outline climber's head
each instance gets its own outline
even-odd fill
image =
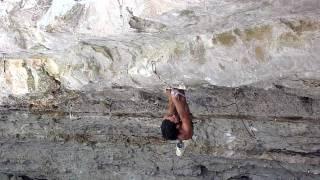
[[[178,136],[179,132],[179,131],[177,127],[177,123],[175,123],[167,119],[163,120],[163,121],[161,125],[161,130],[163,138],[164,138],[168,140],[176,140]]]

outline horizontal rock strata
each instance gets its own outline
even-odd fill
[[[23,175],[32,178],[57,179],[104,179],[107,175],[110,179],[127,178],[148,178],[215,179],[280,179],[319,179],[320,167],[319,135],[320,129],[319,118],[320,100],[304,97],[278,90],[263,90],[250,87],[230,88],[213,87],[193,88],[187,92],[187,96],[193,116],[195,141],[187,150],[184,157],[180,158],[175,155],[175,142],[165,142],[161,137],[159,128],[166,105],[166,98],[161,91],[156,92],[126,87],[116,87],[97,92],[85,93],[62,90],[41,98],[31,97],[20,99],[10,97],[6,99],[6,105],[1,105],[0,128],[1,154],[0,171],[8,174]]]
[[[260,0],[187,0],[5,0],[1,0],[0,8],[0,180],[79,179],[208,179],[222,180],[320,179],[320,70],[320,0]],[[167,142],[162,139],[159,127],[168,101],[162,92],[165,87],[181,85],[187,86],[187,98],[193,115],[194,129],[194,143],[189,146],[184,156],[180,158],[175,155],[175,141]]]

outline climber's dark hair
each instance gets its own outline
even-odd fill
[[[178,131],[177,127],[176,129],[176,124],[172,122],[169,120],[165,119],[164,121],[163,119],[161,126],[161,130],[163,138],[167,139],[168,140],[176,140],[179,132]]]

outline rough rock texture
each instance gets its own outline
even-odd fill
[[[99,179],[126,178],[141,179],[147,178],[217,179],[227,179],[239,177],[247,177],[251,179],[318,179],[320,174],[319,138],[320,134],[319,113],[320,103],[319,99],[314,99],[287,93],[282,90],[266,90],[244,87],[238,89],[211,87],[190,89],[187,96],[193,113],[195,126],[195,143],[189,147],[184,157],[176,157],[174,150],[175,144],[163,141],[159,132],[159,128],[166,103],[166,99],[162,92],[146,91],[123,87],[115,87],[98,92],[84,93],[71,91],[65,92],[58,91],[45,97],[31,97],[27,99],[12,98],[6,99],[7,105],[1,107],[1,158],[0,167],[1,171],[11,174],[20,174],[32,177],[54,179]]]
[[[3,0],[0,4],[0,52],[2,56],[0,63],[0,179],[180,179],[320,179],[320,53],[320,0],[289,1],[285,0],[265,0],[261,1],[247,0],[232,1],[226,0],[190,0],[186,1],[160,0],[89,0],[13,0],[9,1]],[[166,142],[161,137],[159,126],[166,107],[166,98],[161,90],[165,87],[184,83],[187,87],[187,98],[193,115],[195,143],[191,144],[182,158],[176,157],[174,150],[175,142]]]
[[[287,4],[287,1],[235,1],[207,2],[206,6],[197,6],[182,10],[175,10],[164,13],[155,20],[145,20],[141,18],[132,10],[134,16],[126,24],[133,22],[133,27],[137,28],[137,32],[127,30],[117,35],[104,32],[106,36],[100,36],[93,30],[85,34],[81,33],[80,24],[72,29],[68,29],[65,24],[59,21],[58,25],[65,28],[59,32],[48,32],[41,29],[40,22],[51,14],[49,10],[35,22],[34,26],[23,24],[29,22],[24,19],[19,18],[25,10],[19,6],[7,9],[8,13],[2,17],[5,32],[18,31],[11,41],[5,39],[12,37],[4,34],[0,46],[3,53],[3,60],[0,66],[3,70],[0,75],[1,96],[12,94],[19,95],[43,90],[38,88],[37,84],[42,84],[41,73],[47,73],[68,89],[81,90],[87,87],[103,88],[110,87],[114,84],[143,88],[152,88],[160,86],[184,83],[188,86],[196,86],[203,83],[220,86],[236,87],[243,85],[254,85],[265,88],[273,88],[273,82],[287,87],[307,89],[315,95],[320,95],[313,89],[318,87],[317,80],[320,76],[319,70],[320,66],[318,55],[320,50],[319,37],[320,22],[319,17],[319,1],[304,0]],[[69,8],[95,1],[81,1],[77,3],[73,1],[64,7]],[[70,16],[80,21],[84,14],[72,16],[69,11],[65,10],[64,16]],[[34,80],[35,88],[30,91],[28,83],[30,78]],[[52,1],[49,9],[54,8],[57,1]],[[104,28],[118,27],[106,23]],[[110,12],[110,18],[120,17]],[[92,11],[95,15],[99,15],[100,10]],[[88,21],[92,15],[83,20],[82,24]],[[24,35],[24,31],[32,35]],[[83,10],[89,11],[90,7]],[[284,9],[283,4],[288,5]],[[40,69],[44,67],[45,72]],[[13,81],[7,79],[18,79]]]

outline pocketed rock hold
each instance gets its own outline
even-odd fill
[[[166,27],[164,24],[157,22],[153,22],[155,21],[148,20],[134,16],[130,18],[129,24],[131,28],[135,29],[139,32],[145,32],[152,33],[165,31]]]

